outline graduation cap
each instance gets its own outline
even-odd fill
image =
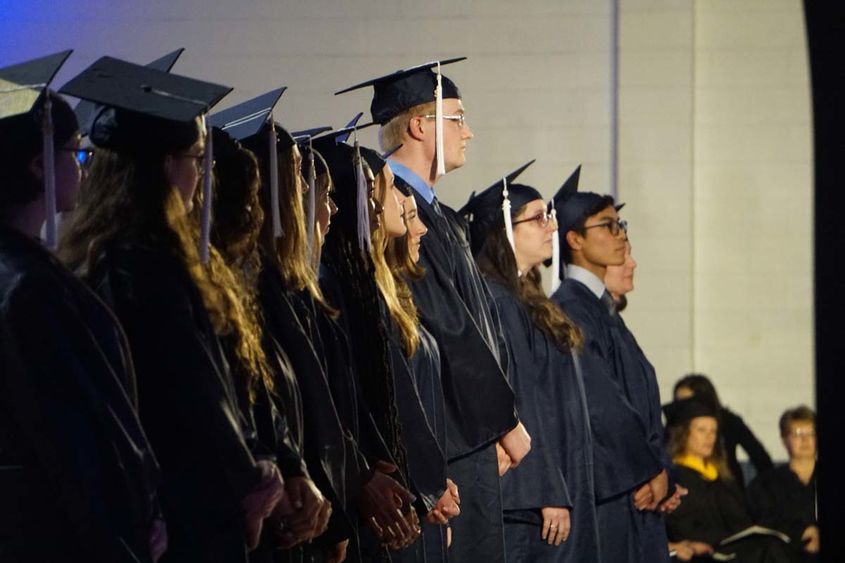
[[[200,132],[195,119],[204,116],[206,112],[232,90],[233,88],[178,75],[109,57],[102,57],[65,85],[60,92],[103,105],[92,122],[89,137],[96,146],[131,155],[151,155],[164,154],[185,150],[197,141]],[[211,214],[213,146],[212,129],[207,127],[202,194],[203,200],[200,248],[200,259],[204,264],[208,264]]]
[[[224,131],[233,138],[242,142],[245,146],[260,155],[266,154],[269,170],[271,218],[274,238],[282,237],[282,229],[279,203],[278,151],[290,146],[294,143],[293,138],[282,128],[277,128],[273,116],[274,109],[287,87],[280,87],[214,114],[208,120],[209,124]]]
[[[693,396],[685,399],[677,400],[667,404],[663,405],[662,409],[667,419],[667,427],[678,426],[683,424],[697,417],[709,417],[718,418],[718,411],[711,405]]]
[[[492,229],[497,228],[503,223],[509,243],[514,247],[512,219],[512,209],[519,209],[528,203],[537,199],[543,199],[542,195],[534,188],[523,184],[514,184],[515,179],[536,160],[532,159],[508,174],[478,194],[473,193],[468,201],[458,212],[469,221],[471,247],[473,254],[477,255]]]
[[[84,136],[89,134],[91,124],[97,112],[101,108],[96,104],[85,100],[81,100],[74,109],[80,126],[80,132]],[[169,73],[172,68],[185,49],[179,48],[145,65],[150,68]]]
[[[437,61],[433,61],[397,71],[393,73],[363,82],[337,92],[336,95],[362,88],[372,86],[374,91],[371,107],[372,119],[382,126],[401,113],[418,105],[435,102],[437,177],[445,175],[445,163],[443,155],[443,99],[453,98],[462,99],[456,84],[441,73],[441,66],[465,60],[466,56]]]
[[[9,66],[0,69],[0,134],[8,136],[7,143],[14,143],[15,132],[21,127],[31,131],[31,119],[38,119],[36,112],[40,111],[40,125],[42,132],[45,205],[46,221],[45,242],[49,249],[56,249],[56,196],[54,159],[55,155],[53,112],[51,98],[45,93],[49,84],[72,52],[70,49],[58,53]]]
[[[360,146],[357,137],[357,130],[376,124],[372,122],[362,125],[356,125],[363,114],[359,113],[345,127],[313,139],[313,148],[323,156],[329,169],[339,203],[339,222],[343,228],[352,208],[355,212],[354,225],[345,225],[346,228],[354,228],[361,250],[368,251],[370,246],[369,190],[363,169],[363,162],[372,160],[378,167],[373,155],[380,156],[374,151]],[[353,136],[353,145],[348,145],[349,136]],[[374,175],[381,171],[381,167],[373,171]]]

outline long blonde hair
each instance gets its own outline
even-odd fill
[[[375,267],[375,280],[392,318],[399,329],[405,354],[409,358],[415,354],[420,342],[418,326],[418,313],[412,299],[407,299],[411,292],[401,277],[391,271],[386,259],[386,252],[388,240],[383,220],[372,236],[371,256]],[[376,179],[376,196],[383,208],[387,197],[392,197],[385,175],[380,172]],[[405,292],[405,300],[399,295]]]

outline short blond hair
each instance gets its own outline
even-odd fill
[[[435,102],[428,102],[408,109],[399,114],[382,126],[379,132],[379,139],[380,145],[383,151],[389,150],[403,143],[410,119],[420,116],[435,113]]]

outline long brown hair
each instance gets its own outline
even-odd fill
[[[135,241],[153,245],[171,254],[182,264],[196,286],[217,336],[235,336],[238,342],[238,355],[242,354],[246,365],[253,365],[254,359],[250,345],[250,330],[240,301],[219,254],[212,252],[215,257],[211,269],[201,265],[198,250],[199,232],[195,221],[187,214],[181,198],[164,176],[163,155],[131,156],[100,149],[81,191],[80,204],[65,224],[60,242],[59,257],[72,269],[83,276],[90,272],[108,244],[125,241]]]
[[[671,459],[674,459],[685,454],[687,442],[690,434],[692,418],[681,423],[670,426],[668,432],[667,450]],[[717,433],[717,439],[715,440],[713,452],[710,457],[706,461],[716,467],[720,479],[731,480],[734,478],[727,463],[727,460],[722,441]]]
[[[538,266],[534,267],[522,276],[518,276],[518,269],[512,248],[506,236],[504,222],[501,218],[498,225],[490,230],[476,259],[480,270],[488,277],[500,283],[510,290],[527,308],[531,319],[535,326],[563,350],[577,349],[582,345],[583,339],[579,329],[554,302],[547,297],[542,287],[542,277]],[[515,218],[522,212],[524,206],[511,213]]]
[[[279,210],[283,232],[278,239],[273,234],[271,197],[270,190],[269,149],[265,147],[256,151],[260,164],[260,174],[262,185],[260,192],[260,200],[266,219],[262,227],[259,242],[264,254],[278,270],[286,287],[296,291],[307,291],[315,302],[331,314],[335,313],[325,300],[319,285],[317,275],[309,257],[305,214],[303,204],[303,194],[300,188],[300,169],[294,152],[297,145],[293,145],[279,152],[278,158],[279,192]]]

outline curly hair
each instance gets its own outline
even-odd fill
[[[506,236],[503,219],[499,218],[494,226],[490,230],[476,258],[479,268],[484,275],[502,284],[512,292],[528,309],[530,317],[535,326],[563,350],[577,349],[582,346],[583,338],[579,329],[554,302],[547,297],[542,287],[542,277],[537,265],[520,277],[518,273],[518,269],[512,248]],[[514,219],[522,212],[525,206],[511,212]]]
[[[404,475],[408,476],[406,455],[401,437],[401,426],[395,401],[394,384],[388,348],[388,330],[379,313],[381,309],[380,293],[375,281],[375,267],[370,253],[362,251],[359,246],[357,231],[357,187],[351,178],[351,184],[336,185],[338,211],[334,225],[326,237],[322,257],[325,266],[340,283],[343,302],[342,314],[346,316],[346,325],[351,329],[348,335],[352,347],[355,351],[358,378],[368,407],[393,457]],[[357,160],[349,158],[348,167],[357,166]],[[333,168],[332,176],[342,177]],[[362,160],[362,167],[368,167],[367,162]]]
[[[196,285],[215,331],[219,335],[227,335],[238,321],[237,300],[229,288],[214,279],[200,262],[198,250],[198,232],[192,220],[187,214],[181,198],[168,181],[164,171],[163,156],[141,155],[129,156],[101,148],[81,189],[80,203],[63,225],[59,248],[59,257],[73,270],[84,277],[90,271],[108,244],[123,241],[138,241],[151,244],[173,255],[184,267]]]

